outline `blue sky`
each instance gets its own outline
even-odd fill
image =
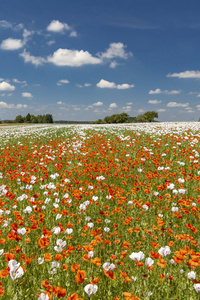
[[[8,0],[1,3],[0,16],[0,119],[13,119],[19,114],[25,116],[28,112],[35,115],[49,113],[53,115],[54,120],[95,120],[117,113],[126,112],[131,116],[136,116],[150,110],[158,111],[159,121],[197,121],[200,116],[200,4],[199,0],[126,0],[122,1],[110,0],[103,1],[89,0],[73,0],[43,1]]]

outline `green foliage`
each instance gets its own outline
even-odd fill
[[[14,121],[16,123],[24,123],[24,119],[21,115],[17,115]]]
[[[144,115],[148,121],[149,122],[153,122],[154,120],[154,118],[158,118],[158,113],[154,111],[149,111],[145,113],[144,114]]]
[[[51,114],[41,115],[36,116],[32,114],[28,113],[25,118],[20,115],[16,116],[15,121],[14,119],[14,123],[53,123],[53,118]]]
[[[138,115],[136,118],[134,118],[133,122],[139,123],[148,122],[155,122],[154,118],[158,118],[158,113],[154,111],[149,111],[143,114]]]

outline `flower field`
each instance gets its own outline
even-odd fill
[[[91,299],[126,300],[152,299],[189,300],[200,299],[200,159],[200,123],[154,123],[113,126],[43,126],[7,127],[0,128],[0,299],[46,300],[50,299],[85,300]]]

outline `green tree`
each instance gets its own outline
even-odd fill
[[[32,115],[30,117],[30,122],[33,123],[38,123],[38,120],[36,116]]]
[[[28,122],[28,124],[31,120],[31,116],[30,113],[28,113],[25,118],[24,122]]]
[[[45,122],[43,123],[53,123],[53,118],[51,114],[46,114],[45,117]]]
[[[148,121],[145,115],[143,114],[138,115],[135,119],[134,122],[139,123],[148,122]]]
[[[154,111],[149,111],[143,114],[145,116],[148,121],[149,122],[153,122],[154,120],[154,118],[158,118],[158,113]]]
[[[20,115],[17,115],[14,121],[14,123],[23,123],[24,122],[24,118]]]

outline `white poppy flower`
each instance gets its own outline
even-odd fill
[[[94,284],[89,284],[84,287],[84,291],[89,295],[87,296],[90,296],[96,293],[98,289],[98,286]]]
[[[166,247],[161,247],[158,252],[159,254],[163,256],[167,256],[170,255],[171,251],[169,246],[164,246]]]
[[[196,279],[196,272],[192,271],[187,274],[188,279],[192,279],[192,280]]]
[[[135,252],[134,252],[129,256],[132,260],[141,261],[144,257],[144,253],[141,251],[137,253]]]

